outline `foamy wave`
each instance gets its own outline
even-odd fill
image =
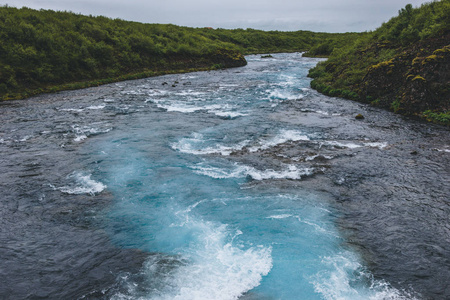
[[[285,170],[277,171],[271,169],[265,170],[259,170],[253,167],[244,165],[237,165],[231,170],[209,166],[198,165],[193,167],[192,167],[195,173],[208,176],[214,178],[218,179],[235,178],[244,178],[249,176],[253,179],[258,181],[270,179],[287,179],[298,180],[305,176],[309,176],[313,174],[314,168],[308,168],[300,169],[293,165],[288,165]]]
[[[255,152],[260,150],[264,150],[277,145],[285,143],[289,141],[306,141],[310,140],[309,137],[301,132],[293,130],[284,130],[272,138],[267,140],[262,140],[258,142],[259,145],[248,148],[250,152]]]
[[[348,142],[344,143],[336,141],[323,141],[325,142],[320,142],[321,147],[323,145],[333,146],[339,148],[347,148],[354,149],[364,147],[368,147],[377,148],[381,150],[387,148],[388,144],[384,142],[365,142],[361,144],[357,144],[352,142]]]
[[[246,116],[248,114],[238,112],[231,110],[229,105],[223,105],[215,104],[211,105],[199,106],[191,105],[183,103],[172,103],[168,104],[164,103],[159,103],[159,101],[151,101],[156,103],[157,107],[164,109],[169,112],[173,112],[192,113],[200,111],[205,111],[214,114],[218,116],[232,119],[238,117],[242,116]]]
[[[327,116],[341,116],[341,114],[337,113],[330,113],[325,111],[319,110],[315,110],[307,108],[304,108],[300,110],[300,111],[308,113],[315,113]]]
[[[112,130],[112,128],[110,127],[102,129],[88,126],[84,126],[72,125],[73,130],[76,134],[76,136],[74,139],[75,142],[79,142],[86,139],[90,136],[99,134],[106,133]]]
[[[284,86],[291,86],[295,84],[297,80],[297,78],[293,76],[284,74],[282,74],[279,76],[281,80],[279,81],[279,85]]]
[[[227,146],[220,144],[216,144],[212,146],[204,147],[204,144],[208,141],[204,140],[204,139],[202,134],[195,133],[191,138],[184,138],[177,142],[171,145],[172,149],[185,153],[193,154],[197,155],[212,154],[219,154],[224,156],[228,156],[233,152],[241,150],[250,142],[246,140],[232,146]]]
[[[284,219],[294,216],[290,214],[282,214],[280,215],[273,215],[266,218],[268,219]]]
[[[324,141],[326,142],[322,142],[319,144],[324,145],[333,146],[339,148],[348,148],[353,149],[360,148],[363,146],[353,143],[349,142],[347,143],[343,143],[336,141]]]
[[[193,263],[178,269],[170,280],[171,289],[156,299],[184,300],[194,300],[209,299],[224,300],[237,299],[245,293],[259,285],[263,276],[267,275],[272,267],[271,248],[241,250],[230,243],[223,245],[220,238],[216,238],[212,232],[204,250],[195,255],[200,257]]]
[[[189,113],[205,110],[205,107],[200,107],[185,105],[175,105],[173,104],[171,105],[157,104],[157,107],[164,109],[169,112],[176,112]]]
[[[381,149],[387,148],[386,147],[389,145],[385,142],[367,142],[369,143],[364,143],[364,146],[376,148]]]
[[[274,91],[270,91],[270,93],[268,97],[271,100],[295,100],[303,98],[304,96],[300,94],[293,94],[287,91],[283,91],[275,90]]]
[[[20,142],[24,142],[30,139],[31,138],[33,137],[29,135],[28,135],[26,136],[25,136],[17,141]]]
[[[198,111],[205,111],[219,109],[223,106],[219,105],[214,105],[196,106],[183,103],[179,103],[173,102],[169,104],[161,103],[160,105],[159,101],[154,101],[160,109],[161,108],[165,109],[170,112],[173,111],[186,113],[190,113]]]
[[[346,252],[330,257],[324,257],[321,262],[329,268],[326,270],[322,271],[311,278],[316,292],[322,295],[323,298],[328,300],[343,299],[354,299],[363,300],[367,299],[374,300],[410,300],[417,299],[409,295],[405,295],[393,288],[385,282],[375,280],[371,274],[364,270],[355,257],[350,252]],[[354,276],[357,275],[356,282]],[[370,285],[366,285],[369,281]]]
[[[69,186],[57,187],[51,186],[56,190],[58,190],[64,193],[71,194],[88,194],[92,195],[97,194],[103,191],[107,186],[101,183],[91,179],[91,174],[85,174],[80,172],[76,172],[66,177],[70,180],[74,180],[74,186]]]
[[[98,105],[96,106],[90,106],[86,108],[92,110],[97,110],[102,109],[106,107],[105,105]]]
[[[335,158],[333,156],[329,156],[317,154],[318,155],[308,156],[305,158],[305,161],[312,161],[316,159],[317,158],[324,158],[328,160]]]
[[[87,136],[83,134],[81,135],[77,135],[74,139],[75,142],[79,142],[83,140],[87,139]]]
[[[436,148],[432,150],[434,150],[440,152],[450,153],[450,150],[448,149],[438,149]]]
[[[298,131],[292,130],[283,130],[278,134],[268,139],[260,139],[254,146],[248,147],[252,141],[245,140],[234,145],[230,146],[217,143],[209,146],[205,146],[209,141],[204,139],[202,134],[194,133],[191,138],[184,138],[177,142],[171,145],[172,149],[185,153],[198,155],[211,154],[219,154],[225,156],[227,156],[236,151],[242,150],[246,147],[249,152],[256,152],[260,150],[264,150],[289,141],[306,141],[310,140],[309,137]]]
[[[72,108],[69,108],[65,109],[60,109],[60,111],[76,112],[82,112],[85,110],[82,108],[77,108],[79,109]]]
[[[316,144],[321,148],[323,146],[330,146],[343,149],[345,148],[354,149],[365,147],[377,148],[382,150],[389,146],[384,142],[360,142],[359,144],[348,141],[343,142],[337,141],[323,141],[311,140],[309,136],[299,131],[293,130],[283,130],[274,136],[267,138],[261,138],[254,142],[249,140],[245,140],[234,145],[229,146],[218,143],[206,146],[210,141],[203,139],[203,135],[196,133],[190,138],[184,138],[177,142],[171,145],[172,149],[185,153],[198,155],[211,154],[219,154],[225,156],[227,156],[234,152],[244,150],[251,152],[256,152],[274,147],[288,142],[307,141],[311,143]],[[334,157],[332,156],[319,155],[307,156],[304,161],[311,161],[317,158],[331,159]]]
[[[269,273],[273,265],[270,247],[258,246],[246,249],[241,245],[235,245],[237,236],[241,235],[242,231],[230,232],[226,225],[220,225],[210,222],[200,221],[186,213],[185,220],[180,215],[180,228],[195,233],[195,242],[189,243],[186,248],[179,249],[177,257],[170,257],[162,255],[151,256],[144,265],[143,274],[155,282],[155,287],[144,299],[173,300],[201,300],[205,299],[226,300],[237,299],[248,291],[258,286],[264,276]],[[126,277],[118,279],[124,281],[128,290],[126,295],[122,293],[114,295],[111,299],[143,299],[139,292],[138,283],[132,282]]]
[[[210,112],[213,113],[218,116],[226,118],[232,119],[243,116],[247,116],[248,114],[236,112],[230,111],[224,111],[212,110],[208,112]]]

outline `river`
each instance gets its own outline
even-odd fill
[[[233,69],[162,76],[40,96],[25,100],[0,102],[0,184],[1,190],[0,299],[264,299],[450,299],[450,137],[448,128],[409,119],[360,103],[324,96],[309,88],[308,70],[321,60],[294,53],[265,58],[255,55],[247,57],[248,66]],[[365,116],[363,120],[354,119],[357,114]]]

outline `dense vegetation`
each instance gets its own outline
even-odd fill
[[[3,99],[23,96],[36,93],[74,87],[80,87],[94,82],[98,84],[115,80],[141,77],[168,71],[176,71],[225,66],[237,66],[245,64],[245,60],[234,45],[218,40],[211,40],[189,29],[170,25],[149,25],[102,17],[90,17],[67,12],[57,12],[46,10],[19,9],[7,7],[0,7],[0,94]]]
[[[85,87],[114,81],[144,77],[171,72],[181,72],[216,68],[241,66],[247,64],[242,54],[257,53],[304,51],[325,41],[333,41],[339,38],[339,34],[316,33],[305,31],[292,32],[264,31],[248,29],[231,30],[203,28],[191,28],[172,25],[146,24],[102,17],[85,16],[68,12],[58,12],[47,10],[20,9],[4,6],[0,10],[0,99],[11,99],[24,97],[43,92]]]
[[[424,4],[420,7],[414,9],[410,4],[399,11],[399,15],[393,18],[374,31],[360,36],[356,41],[334,48],[328,60],[319,64],[316,68],[311,69],[309,75],[314,79],[311,84],[312,87],[330,96],[338,96],[369,103],[407,115],[419,116],[434,121],[445,124],[450,124],[450,0],[443,0]]]
[[[316,53],[315,49],[321,46],[331,48],[335,46],[354,41],[362,33],[321,33],[306,31],[285,32],[279,31],[265,31],[250,29],[238,29],[232,30],[218,29],[214,30],[202,29],[202,35],[215,40],[220,40],[234,45],[244,54],[278,53],[285,52],[300,52],[307,51],[313,55],[310,56],[328,56],[323,53]]]

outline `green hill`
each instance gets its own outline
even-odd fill
[[[48,10],[19,9],[3,5],[0,10],[0,99],[13,99],[27,97],[38,93],[86,87],[116,81],[140,78],[168,73],[241,66],[246,64],[243,54],[258,53],[304,51],[325,42],[332,42],[340,37],[340,34],[317,33],[307,31],[287,32],[240,29],[233,30],[202,28],[191,28],[172,25],[146,24],[102,17],[85,16],[68,12],[57,12]],[[355,39],[359,34],[353,33],[345,36]]]
[[[311,86],[324,94],[346,98],[368,103],[395,111],[404,115],[417,116],[443,124],[450,124],[450,0],[443,0],[424,4],[416,9],[409,5],[399,11],[399,15],[393,18],[374,31],[361,36],[355,41],[334,49],[327,61],[321,63],[316,67],[310,70],[309,76],[313,78]]]
[[[120,80],[136,78],[171,72],[179,72],[200,69],[241,66],[246,64],[244,57],[240,54],[237,47],[232,44],[207,38],[191,29],[170,25],[149,25],[102,17],[85,16],[67,12],[56,12],[49,10],[34,10],[26,8],[19,9],[8,7],[0,7],[0,95],[2,99],[18,98],[42,92],[81,87]]]

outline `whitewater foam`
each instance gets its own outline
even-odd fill
[[[408,294],[403,294],[399,291],[383,281],[375,280],[371,274],[363,269],[354,255],[349,252],[344,252],[333,256],[323,257],[321,263],[328,267],[328,270],[323,270],[311,278],[311,282],[314,286],[316,292],[322,295],[324,299],[331,300],[341,299],[343,300],[347,299],[364,300],[368,299],[373,300],[412,300],[416,298]],[[354,283],[359,281],[359,285]],[[370,285],[365,284],[370,282]]]
[[[226,225],[200,220],[189,214],[191,210],[187,209],[182,211],[179,224],[181,233],[185,230],[194,234],[196,242],[188,243],[186,248],[173,250],[178,254],[172,257],[165,255],[151,256],[144,265],[143,272],[144,276],[155,279],[154,286],[149,293],[143,297],[136,292],[137,283],[131,282],[126,277],[119,279],[127,281],[128,295],[122,294],[117,294],[111,299],[143,299],[174,300],[202,300],[206,299],[225,300],[233,300],[237,299],[248,291],[259,285],[263,277],[269,273],[272,267],[272,247],[256,246],[246,248],[236,240],[237,236],[244,234],[239,230],[230,230]],[[166,240],[172,238],[165,236]]]
[[[55,189],[67,194],[87,194],[94,195],[102,192],[107,186],[101,183],[91,179],[92,174],[86,174],[82,172],[75,172],[67,176],[67,180],[68,179],[75,182],[70,186],[56,187],[50,185]]]
[[[271,169],[263,170],[259,170],[253,167],[244,165],[235,164],[234,168],[230,169],[227,169],[209,166],[204,166],[203,163],[192,167],[195,173],[208,176],[214,178],[218,179],[233,178],[244,178],[249,176],[253,179],[258,181],[270,179],[285,179],[298,180],[305,176],[309,176],[313,174],[314,168],[306,168],[300,169],[293,165],[288,165],[285,169],[280,171],[276,171]]]
[[[328,160],[335,158],[333,156],[329,156],[317,154],[318,155],[307,156],[305,159],[305,161],[312,161],[319,157],[322,158],[324,158]]]
[[[29,135],[27,135],[22,138],[17,141],[20,142],[24,142],[30,139],[31,138],[33,137]]]
[[[95,106],[91,106],[87,107],[87,109],[94,110],[98,110],[102,109],[106,107],[105,105],[97,105]]]
[[[175,95],[182,96],[199,96],[207,94],[205,92],[201,92],[192,90],[185,90],[187,91],[183,91],[175,93]]]
[[[364,143],[364,146],[370,147],[377,148],[381,150],[386,148],[389,145],[385,142],[366,142],[368,143]]]
[[[85,110],[82,108],[77,108],[79,109],[72,108],[69,108],[65,109],[58,109],[61,111],[76,112],[82,112]]]
[[[169,104],[158,101],[152,100],[158,107],[164,109],[169,112],[194,113],[194,112],[205,111],[208,113],[214,114],[221,117],[232,119],[239,117],[248,115],[249,114],[234,111],[234,108],[229,105],[214,104],[210,105],[198,106],[190,104],[183,103],[171,102]]]
[[[325,142],[320,142],[320,146],[325,145],[331,146],[339,148],[347,148],[354,149],[363,147],[364,146],[353,143],[350,142],[346,143],[342,143],[337,141],[323,141]]]
[[[299,131],[293,130],[281,130],[279,133],[272,137],[267,139],[260,139],[255,143],[256,145],[249,147],[251,140],[244,140],[234,145],[229,146],[218,143],[212,145],[206,146],[210,141],[204,139],[203,135],[198,133],[193,134],[191,138],[183,138],[179,141],[171,144],[172,149],[182,152],[196,155],[213,154],[219,154],[225,156],[227,156],[236,151],[242,150],[245,148],[250,152],[255,152],[266,149],[291,141],[309,141],[310,139],[308,136]]]
[[[277,145],[285,143],[289,141],[309,141],[310,139],[308,136],[299,131],[293,130],[282,130],[280,133],[269,139],[265,140],[264,139],[259,141],[257,146],[253,146],[248,149],[251,152],[256,152],[260,150],[264,150],[272,147]]]
[[[387,148],[388,144],[384,142],[366,142],[359,144],[358,144],[351,142],[346,142],[346,143],[335,141],[323,141],[319,143],[320,147],[324,145],[331,146],[338,148],[346,148],[353,149],[365,147],[377,148],[381,150]]]
[[[231,111],[227,111],[211,110],[210,113],[213,113],[218,116],[230,119],[234,119],[238,117],[247,116],[248,114],[236,112]]]
[[[109,127],[102,129],[94,127],[86,126],[73,125],[71,126],[76,135],[74,139],[75,142],[79,142],[84,140],[88,138],[89,136],[96,135],[104,133],[106,133],[112,130],[112,127]],[[103,125],[99,123],[97,124],[93,124],[96,125]]]
[[[87,139],[87,136],[83,134],[79,135],[77,135],[74,139],[75,142],[79,142],[84,140]]]
[[[214,154],[219,154],[225,156],[227,156],[236,151],[242,150],[246,146],[248,145],[249,141],[245,140],[235,145],[231,146],[227,146],[217,143],[212,146],[204,147],[204,144],[209,142],[205,140],[202,134],[195,133],[189,138],[184,138],[177,142],[171,144],[172,149],[185,153],[197,155]]]
[[[272,219],[284,219],[294,216],[290,214],[282,214],[280,215],[273,215],[265,218]]]
[[[268,92],[270,92],[268,97],[270,101],[271,100],[296,100],[301,99],[305,96],[304,95],[298,94],[294,94],[290,92],[286,91],[275,90],[271,91]]]

